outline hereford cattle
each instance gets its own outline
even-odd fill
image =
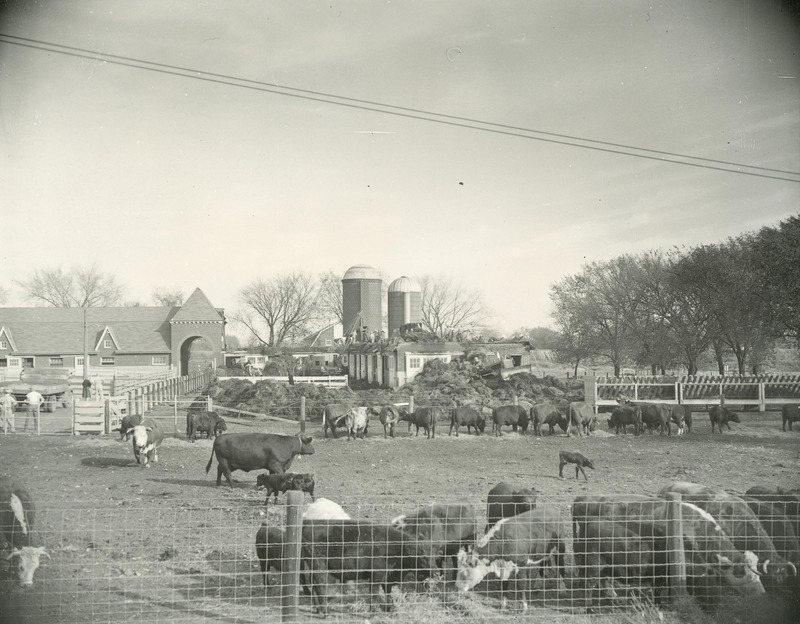
[[[312,437],[298,434],[294,436],[265,433],[224,433],[214,440],[211,457],[206,467],[206,474],[210,471],[215,455],[218,461],[217,486],[221,485],[221,480],[223,473],[230,487],[233,488],[231,472],[237,470],[251,471],[265,469],[274,475],[287,472],[296,455],[313,454]]]
[[[743,499],[719,488],[686,482],[673,482],[660,491],[660,497],[670,492],[680,493],[685,501],[696,505],[710,514],[730,538],[734,546],[742,552],[751,551],[758,557],[758,570],[761,575],[761,581],[767,592],[773,593],[784,590],[790,578],[798,576],[796,566],[779,555],[769,536],[762,526],[758,518]]]
[[[533,488],[524,487],[504,482],[500,482],[489,491],[487,498],[487,516],[488,528],[492,527],[501,519],[515,516],[535,508],[538,492]]]
[[[666,580],[666,572],[661,569],[667,560],[668,502],[663,499],[632,495],[611,498],[593,495],[577,497],[572,504],[577,570],[586,586],[595,586],[607,576],[643,582],[650,576],[647,569],[647,557],[653,562],[652,585],[662,587]],[[682,502],[681,507],[683,539],[686,562],[687,588],[704,609],[716,609],[730,594],[749,595],[765,592],[756,568],[758,557],[751,551],[743,553],[738,550],[712,515],[692,503]],[[636,547],[637,534],[645,556],[638,562],[627,557],[627,563],[635,567],[616,571],[615,566],[626,561],[625,552]],[[598,559],[585,559],[585,553],[591,554],[595,549],[607,553],[598,562],[605,570],[597,570]],[[608,525],[597,529],[591,527],[592,522]],[[622,528],[607,526],[613,523],[620,524]],[[591,542],[596,533],[600,541]],[[615,542],[614,536],[624,541]]]
[[[555,405],[549,402],[536,403],[531,409],[532,413],[531,419],[538,419],[539,423],[540,431],[539,435],[541,435],[541,425],[545,424],[549,426],[549,434],[553,435],[554,427],[557,423],[566,432],[566,420],[561,414]]]
[[[583,467],[587,467],[594,470],[593,462],[578,452],[560,451],[559,454],[559,477],[563,479],[563,467],[567,464],[574,464],[575,468],[576,480],[578,480],[579,471],[583,474],[585,481],[589,481]]]
[[[630,401],[623,397],[619,401],[621,406],[640,408],[642,425],[647,427],[651,433],[655,428],[659,429],[661,436],[666,431],[668,435],[671,435],[671,425],[672,409],[669,404]]]
[[[121,420],[118,430],[120,434],[120,439],[125,439],[125,442],[129,440],[131,435],[130,430],[137,425],[141,423],[142,419],[142,415],[126,415]]]
[[[503,600],[508,590],[521,600],[523,609],[528,606],[525,598],[529,584],[536,581],[538,577],[543,576],[544,566],[549,564],[560,583],[563,573],[567,526],[561,519],[561,515],[557,507],[539,507],[521,514],[500,520],[477,542],[472,552],[459,551],[456,587],[461,592],[467,592],[491,573],[502,581]]]
[[[216,412],[202,411],[197,412],[187,412],[187,438],[192,442],[194,442],[198,434],[205,433],[207,438],[215,437],[227,430],[227,424]]]
[[[739,416],[724,406],[713,405],[708,411],[711,424],[712,434],[714,430],[717,425],[720,435],[723,431],[723,425],[731,430],[729,422],[741,423]]]
[[[369,417],[369,408],[365,407],[352,407],[342,416],[340,416],[337,422],[344,420],[348,435],[347,439],[356,439],[360,436],[363,440],[368,427]]]
[[[449,435],[452,435],[454,427],[456,438],[459,434],[459,426],[467,426],[468,434],[473,427],[476,435],[485,431],[485,419],[482,413],[470,406],[452,408],[450,415],[450,426]]]
[[[677,429],[677,435],[683,435],[685,428],[685,413],[682,405],[676,404],[664,404],[668,406],[670,417],[670,421],[676,425]]]
[[[150,419],[144,419],[140,424],[128,429],[127,434],[131,434],[134,455],[138,464],[143,464],[146,468],[150,466],[150,462],[158,462],[158,448],[163,441],[164,435],[163,430],[157,421]]]
[[[4,476],[0,478],[0,551],[4,542],[11,548],[11,552],[5,558],[11,562],[11,568],[21,586],[32,586],[34,574],[40,565],[40,556],[50,557],[43,547],[32,546],[32,534],[35,515],[35,506],[32,498],[26,487],[20,482]]]
[[[749,496],[744,496],[743,499],[756,516],[772,542],[779,555],[797,567],[800,563],[800,542],[796,533],[794,519],[787,514],[785,507],[781,504],[773,501],[763,500]]]
[[[457,563],[456,557],[460,549],[467,548],[473,544],[476,538],[477,526],[477,514],[474,506],[466,503],[456,503],[454,504],[432,504],[424,506],[413,513],[399,516],[391,520],[391,525],[410,535],[421,544],[429,545],[432,549],[438,567],[443,568],[443,563],[446,558],[451,558],[454,568]]]
[[[336,429],[338,420],[345,415],[350,408],[349,404],[330,404],[325,407],[323,411],[322,421],[324,437],[327,438],[329,428],[333,438],[337,438]]]
[[[314,487],[315,483],[312,474],[282,473],[278,474],[260,474],[257,478],[257,487],[264,487],[267,491],[265,504],[268,504],[270,496],[274,495],[276,504],[279,493],[284,493],[289,490],[295,490],[303,492],[308,492],[314,501]]]
[[[425,430],[427,439],[432,439],[435,435],[436,422],[438,418],[438,408],[432,407],[418,407],[412,414],[404,410],[400,416],[400,421],[405,420],[409,422],[409,426],[412,424],[416,426],[416,434],[418,437],[421,426]]]
[[[342,520],[346,520],[351,519],[350,515],[346,513],[340,505],[326,498],[319,498],[307,507],[306,511],[303,514],[303,518],[307,520],[329,520],[333,519]]]
[[[791,431],[793,422],[800,421],[800,405],[793,404],[782,405],[782,430],[786,432],[786,426],[788,422],[790,432]]]
[[[428,547],[423,547],[410,536],[393,527],[350,520],[310,520],[306,517],[302,529],[301,566],[301,580],[311,593],[313,606],[316,612],[325,616],[328,612],[328,586],[327,575],[331,575],[343,583],[349,581],[366,581],[370,588],[370,611],[378,604],[383,606],[380,591],[387,598],[393,595],[392,588],[400,584],[409,573],[419,582],[432,577],[437,570],[433,555]]]
[[[518,405],[506,405],[492,409],[493,431],[497,437],[501,435],[501,427],[507,425],[512,427],[512,430],[516,432],[519,426],[522,436],[527,432],[529,415],[526,409]]]
[[[641,409],[637,407],[623,406],[618,406],[613,409],[608,422],[609,428],[614,430],[617,435],[620,431],[620,428],[625,435],[627,432],[626,426],[633,425],[635,436],[640,434],[642,426]]]
[[[394,438],[394,428],[400,419],[400,413],[397,407],[393,405],[385,406],[380,410],[379,418],[384,430],[384,437],[387,438],[387,430],[390,437]]]
[[[256,534],[255,546],[265,587],[269,584],[268,579],[268,572],[272,569],[281,572],[284,558],[284,533],[279,527],[269,526],[265,520],[259,528]]]
[[[587,403],[583,402],[571,402],[568,407],[567,412],[567,436],[570,437],[572,427],[576,427],[580,436],[588,435],[590,431],[596,429],[597,419],[593,407]]]

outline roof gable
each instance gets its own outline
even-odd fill
[[[100,334],[99,338],[95,346],[95,351],[99,351],[101,348],[105,338],[107,335],[113,342],[115,350],[120,350],[121,346],[110,327],[106,326],[104,330]]]
[[[9,329],[4,326],[0,328],[0,341],[5,339],[9,344],[11,348],[10,351],[16,351],[15,343],[11,335],[10,329]]]
[[[180,308],[176,314],[170,320],[170,322],[184,322],[211,321],[222,322],[221,314],[214,307],[200,288],[196,288],[192,294]]]

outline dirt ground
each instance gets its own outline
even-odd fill
[[[264,493],[255,487],[257,473],[236,472],[236,488],[215,486],[216,460],[209,474],[204,471],[211,453],[211,440],[187,441],[184,431],[175,431],[172,409],[164,406],[151,414],[162,419],[168,436],[160,450],[158,464],[144,470],[134,462],[130,444],[116,436],[0,435],[0,474],[9,474],[26,483],[38,505],[34,541],[49,551],[31,589],[18,588],[0,566],[0,622],[250,622],[279,621],[281,599],[278,587],[263,588],[254,548],[255,531],[264,519],[280,524],[285,516],[284,495],[277,505],[264,506]],[[483,515],[487,491],[501,480],[535,487],[542,500],[567,505],[578,494],[654,493],[674,479],[720,486],[738,494],[759,483],[796,488],[800,459],[800,430],[782,433],[779,412],[746,412],[732,430],[712,435],[706,414],[697,412],[692,433],[681,437],[614,435],[599,430],[588,437],[518,435],[506,429],[501,437],[468,435],[448,436],[448,423],[439,423],[434,440],[408,433],[403,423],[394,439],[385,439],[379,423],[372,423],[366,440],[323,439],[319,421],[307,422],[307,432],[314,437],[315,455],[297,457],[290,471],[314,473],[317,495],[337,501],[354,517],[383,522],[428,502],[473,502]],[[577,480],[569,467],[563,480],[558,477],[558,451],[577,450],[595,461],[596,471],[587,470],[589,481]],[[270,421],[233,423],[228,430],[297,433],[297,425]],[[358,608],[342,606],[339,618],[353,618]],[[307,603],[301,599],[303,617],[310,617]]]

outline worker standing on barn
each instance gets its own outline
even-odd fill
[[[34,430],[38,432],[38,424],[40,408],[45,400],[42,394],[31,388],[26,396],[27,412],[23,431],[27,432],[29,420],[33,417]]]
[[[2,413],[4,432],[6,432],[10,429],[12,433],[16,433],[15,424],[15,414],[14,412],[17,401],[15,397],[11,394],[10,390],[6,389],[3,395],[0,405],[0,410]]]

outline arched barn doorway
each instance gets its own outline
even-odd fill
[[[193,336],[186,339],[181,346],[180,355],[180,375],[183,376],[202,371],[214,365],[214,354],[213,347],[209,341],[205,338],[200,336]]]

